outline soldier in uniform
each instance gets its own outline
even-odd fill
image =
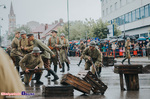
[[[128,37],[126,42],[125,45],[125,55],[126,55],[125,59],[123,59],[121,63],[123,64],[126,59],[128,59],[128,63],[130,66],[130,57],[131,59],[130,52],[130,44],[131,46],[130,38]]]
[[[82,39],[80,42],[80,47],[79,45],[81,55],[79,63],[76,65],[80,66],[81,63],[83,58],[83,54],[82,56],[83,51],[86,47]]]
[[[53,62],[54,67],[54,71],[57,72],[57,66],[58,62],[57,64],[58,60],[58,58],[59,52],[58,54],[58,49],[61,48],[60,41],[59,37],[57,37],[57,31],[53,30],[52,30],[51,34],[52,32],[52,37],[50,37],[48,42],[48,46],[52,51],[55,55],[55,57],[51,58],[51,65]]]
[[[44,63],[44,67],[48,69],[48,70],[49,75],[47,76],[50,76],[50,72],[54,77],[55,78],[51,81],[55,81],[59,79],[59,78],[56,74],[50,67],[50,59],[53,57],[55,57],[55,54],[43,43],[39,40],[34,38],[34,35],[33,34],[29,34],[27,35],[29,40],[32,41],[33,41],[34,47],[39,47],[42,52],[41,55],[42,59]]]
[[[83,52],[83,58],[86,60],[85,65],[85,70],[90,70],[90,66],[92,66],[92,73],[95,74],[97,72],[99,72],[99,67],[101,67],[102,57],[102,55],[100,51],[98,51],[100,50],[95,47],[96,45],[96,43],[94,42],[90,42],[89,47],[86,48]],[[92,62],[92,60],[95,65],[95,67],[93,66]]]
[[[18,50],[19,42],[18,38],[20,37],[20,32],[16,31],[18,32],[15,32],[15,36],[13,40],[12,41],[11,45],[12,49],[10,55],[13,61],[15,66],[16,66],[17,71],[19,72],[19,63],[20,59],[19,55],[21,55],[21,54]]]
[[[32,53],[26,54],[23,58],[19,63],[23,71],[25,71],[27,74],[24,75],[24,82],[27,86],[31,80],[33,73],[31,73],[30,74],[29,69],[35,69],[42,68],[43,64],[43,62],[40,54],[41,52],[39,48],[38,47],[34,47]],[[41,72],[37,72],[36,75],[38,78],[36,80],[36,84],[42,84],[44,83],[40,81],[40,80],[42,73]]]
[[[60,60],[62,64],[62,71],[59,72],[65,72],[64,63],[65,62],[67,66],[67,71],[71,70],[70,69],[69,64],[70,64],[67,54],[68,50],[67,52],[67,48],[69,45],[68,41],[69,40],[65,39],[65,34],[63,33],[62,32],[60,36],[61,36],[60,42],[62,46],[61,45],[60,54]]]
[[[26,31],[25,30],[21,30],[20,32],[21,34],[21,38],[19,42],[19,49],[22,54],[25,55],[31,52],[33,48],[33,42],[28,40],[28,38],[26,38]]]

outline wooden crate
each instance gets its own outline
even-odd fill
[[[142,70],[143,66],[141,65],[115,65],[114,68],[114,73],[118,73],[118,74],[122,73],[123,74],[135,74],[142,73]]]
[[[92,88],[92,92],[96,94],[99,93],[101,93],[103,95],[105,92],[107,88],[107,86],[99,79],[98,79],[96,75],[95,75],[90,71],[80,71],[78,74],[78,76],[82,76],[80,77],[82,78],[87,82],[91,84]]]
[[[106,57],[103,57],[103,62],[104,66],[114,66],[114,57],[110,56]]]
[[[42,95],[46,97],[62,97],[60,96],[65,97],[72,97],[74,94],[73,86],[69,85],[62,85],[64,86],[60,85],[58,86],[43,86]]]
[[[67,74],[66,74],[62,77],[61,84],[65,85],[68,84],[73,86],[74,88],[75,89],[84,93],[90,94],[90,91],[92,87],[90,84],[83,80],[78,77],[75,76],[69,73]]]

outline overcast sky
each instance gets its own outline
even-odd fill
[[[7,29],[8,31],[8,15],[10,11],[10,7],[11,1],[12,1],[13,5],[14,12],[16,15],[16,24],[19,25],[25,24],[30,21],[36,21],[40,23],[46,23],[50,24],[56,20],[59,20],[61,17],[66,23],[67,21],[67,0],[7,0],[0,0],[0,5],[3,4],[4,4],[8,7],[5,9],[2,8],[4,7],[0,7],[0,17],[1,17],[5,20],[1,21],[0,22],[1,27],[2,25],[2,30],[3,34]],[[69,20],[72,21],[76,20],[80,20],[84,21],[86,17],[87,18],[91,18],[96,20],[100,18],[101,16],[101,4],[100,0],[69,0]]]

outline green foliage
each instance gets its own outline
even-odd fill
[[[110,25],[106,22],[103,22],[102,19],[97,19],[99,20],[94,21],[94,19],[90,19],[92,18],[88,19],[85,19],[84,23],[83,21],[74,21],[70,22],[69,27],[69,37],[70,39],[68,40],[76,40],[85,39],[86,37],[86,32],[87,34],[87,38],[95,37],[99,37],[101,39],[106,38],[108,33],[108,29],[107,26]],[[58,32],[60,32],[57,34],[61,33],[65,33],[67,39],[68,37],[68,23],[67,23],[65,24],[64,24],[63,28],[59,28]],[[121,32],[117,27],[117,25],[115,25],[115,27],[114,31],[116,36],[120,34],[121,34]]]
[[[27,33],[31,33],[31,30],[28,26],[24,25],[20,27],[15,29],[13,33],[10,33],[10,35],[8,35],[8,40],[11,40],[12,41],[15,35],[13,34],[17,31],[25,30]]]

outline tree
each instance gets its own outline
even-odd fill
[[[20,27],[15,29],[14,32],[14,33],[9,33],[11,34],[9,35],[8,36],[8,40],[11,40],[12,42],[12,38],[13,39],[15,35],[14,34],[17,30],[18,31],[24,30],[28,33],[31,33],[31,30],[28,26],[24,25]]]

